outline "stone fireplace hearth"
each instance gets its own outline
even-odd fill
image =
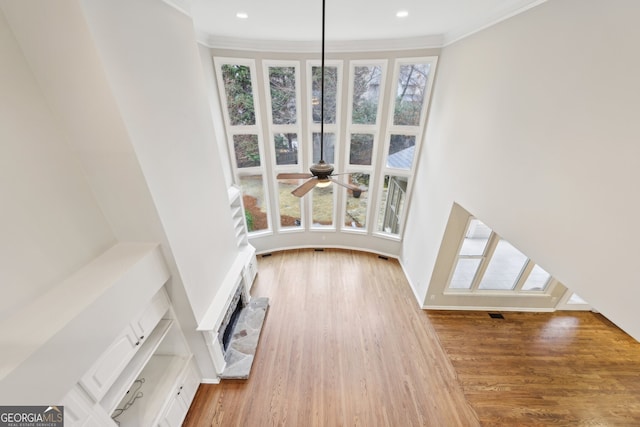
[[[249,303],[240,310],[236,320],[231,326],[232,330],[229,335],[229,341],[224,354],[226,365],[224,370],[220,376],[221,379],[247,379],[251,369],[256,351],[269,302],[268,298],[262,297],[257,298],[252,298]]]

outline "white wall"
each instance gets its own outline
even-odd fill
[[[0,320],[21,309],[30,300],[42,293],[85,264],[115,243],[115,237],[100,209],[83,174],[79,161],[72,151],[65,133],[56,117],[49,108],[4,16],[0,10],[0,124],[0,262]]]
[[[636,267],[640,254],[640,230],[637,226],[637,213],[640,209],[640,122],[638,118],[640,94],[640,57],[637,53],[637,42],[640,38],[640,3],[632,0],[599,1],[553,0],[443,49],[440,61],[427,133],[417,177],[422,189],[414,194],[401,259],[419,299],[425,297],[452,203],[459,203],[637,339],[640,339],[640,325],[637,321],[637,302],[640,298],[640,272]]]
[[[127,2],[98,5],[78,0],[34,2],[0,1],[44,97],[70,140],[73,150],[68,155],[77,155],[93,192],[118,241],[160,241],[172,275],[168,290],[205,379],[215,375],[202,335],[194,330],[202,313],[211,301],[237,254],[227,199],[227,191],[218,158],[199,55],[190,22],[178,12],[159,1],[136,2],[135,9]]]
[[[215,130],[216,139],[220,161],[227,188],[231,187],[234,181],[231,166],[231,160],[228,149],[224,121],[217,84],[215,80],[215,74],[212,55],[210,49],[202,44],[198,44],[198,49],[202,66],[204,79],[206,83],[208,98]]]
[[[238,253],[228,203],[227,189],[218,154],[205,81],[192,23],[189,18],[159,0],[116,1],[84,0],[82,6],[110,86],[130,136],[133,146],[161,220],[196,319],[201,318]]]

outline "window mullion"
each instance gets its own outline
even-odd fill
[[[491,232],[490,236],[479,266],[474,277],[470,291],[474,292],[478,290],[479,285],[489,263],[500,239],[500,238],[495,232]]]
[[[521,273],[516,282],[516,285],[513,290],[517,292],[520,292],[528,277],[535,266],[535,263],[530,259],[528,259]]]

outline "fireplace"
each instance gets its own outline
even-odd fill
[[[238,286],[234,295],[232,298],[218,331],[218,338],[224,352],[226,352],[233,333],[234,328],[238,318],[242,310],[247,304],[244,288],[244,282],[241,282],[240,286]]]

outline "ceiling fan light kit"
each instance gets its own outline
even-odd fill
[[[323,188],[328,187],[332,182],[351,190],[355,197],[359,197],[361,193],[365,190],[357,186],[339,181],[333,178],[334,167],[324,161],[324,86],[325,64],[325,0],[322,0],[322,41],[321,64],[321,87],[320,108],[321,112],[320,125],[320,159],[318,163],[311,165],[309,169],[311,173],[281,173],[277,175],[277,179],[309,179],[292,191],[293,196],[302,197],[315,187]],[[315,97],[312,102],[316,106],[318,102]]]

